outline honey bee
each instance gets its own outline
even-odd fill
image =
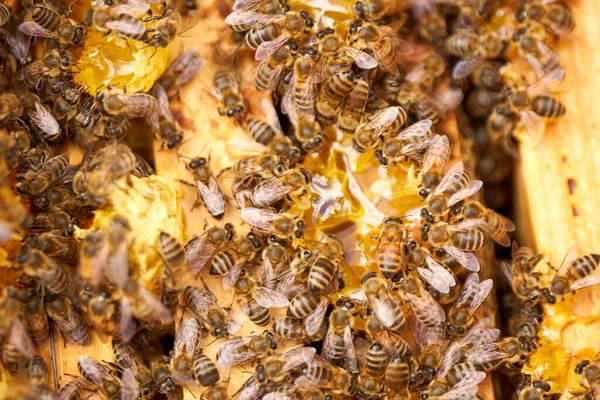
[[[174,384],[172,374],[169,368],[169,358],[164,355],[160,355],[151,359],[151,366],[150,364],[153,379],[156,384],[157,390],[159,393],[166,394],[169,399],[180,399],[183,397],[177,395],[181,392],[181,388]]]
[[[62,386],[58,392],[58,396],[59,400],[76,400],[80,399],[83,391],[83,386],[79,378],[74,378]]]
[[[426,151],[423,158],[423,166],[420,173],[421,181],[419,184],[420,189],[419,193],[422,197],[426,198],[432,190],[434,190],[438,187],[443,176],[444,169],[449,157],[450,152],[448,136],[440,135],[432,142]]]
[[[14,372],[26,366],[29,360],[33,358],[35,354],[34,344],[29,336],[25,327],[18,318],[11,320],[9,332],[8,333],[8,340],[4,342],[2,353],[2,362],[9,371]]]
[[[79,254],[79,250],[78,243],[74,239],[56,235],[46,231],[39,236],[39,241],[42,251],[47,255],[53,258],[64,261],[68,263],[73,263],[77,261]]]
[[[107,399],[114,400],[120,397],[122,388],[121,381],[110,372],[106,367],[95,360],[85,355],[80,355],[78,366],[79,371],[81,375],[85,380],[98,388]]]
[[[583,360],[576,365],[575,372],[576,374],[588,382],[581,382],[581,386],[585,388],[594,388],[600,378],[600,365],[598,360]]]
[[[364,19],[371,20],[379,20],[385,17],[399,13],[405,9],[405,4],[399,0],[365,0],[356,2],[355,9],[358,14],[364,16]]]
[[[420,37],[433,44],[438,44],[444,40],[448,34],[448,28],[446,21],[437,8],[436,3],[428,0],[418,0],[412,3],[412,11],[416,18],[420,23],[420,27],[418,31]]]
[[[212,259],[215,254],[224,246],[233,239],[233,232],[234,231],[216,227],[211,227],[204,232],[201,236],[192,238],[185,246],[184,249],[189,270],[189,274],[193,276],[197,275]]]
[[[452,213],[459,221],[462,220],[478,219],[483,221],[486,223],[480,225],[483,229],[485,233],[493,239],[499,244],[506,247],[510,247],[510,240],[507,235],[507,232],[511,232],[516,229],[515,225],[508,219],[485,207],[476,201],[469,200],[453,208]]]
[[[246,207],[241,210],[241,218],[259,232],[271,234],[281,238],[289,238],[294,237],[299,238],[303,236],[305,224],[303,220],[286,213],[278,213],[265,209],[250,207]]]
[[[357,75],[354,79],[352,88],[346,96],[338,118],[338,127],[345,133],[353,134],[359,126],[362,114],[367,102],[370,88],[369,80],[363,75]]]
[[[217,71],[214,76],[213,81],[213,88],[211,91],[212,95],[222,104],[218,109],[220,115],[225,115],[230,118],[233,118],[237,123],[241,123],[245,121],[247,114],[247,109],[245,105],[246,100],[243,97],[239,91],[238,84],[236,79],[232,72],[228,71]]]
[[[139,355],[133,347],[118,340],[113,339],[112,344],[115,360],[118,365],[125,370],[126,369],[130,369],[137,384],[140,388],[141,396],[142,399],[152,399],[156,391],[156,387],[153,381],[151,371],[148,369]]]
[[[126,92],[112,87],[100,91],[96,96],[96,100],[105,112],[111,115],[115,115],[125,114],[134,117],[148,117],[158,112],[159,104],[157,99],[150,95],[142,93],[126,94]]]
[[[383,280],[374,273],[366,273],[361,280],[361,284],[365,299],[371,307],[374,315],[379,323],[384,327],[394,333],[401,334],[406,328],[406,318],[399,303],[388,294]]]
[[[391,358],[387,366],[385,373],[385,381],[388,392],[388,397],[398,399],[409,398],[408,386],[410,374],[410,366],[406,359],[399,355]]]
[[[398,133],[407,118],[407,113],[400,107],[392,106],[384,109],[375,114],[369,122],[359,128],[352,140],[356,150],[360,152],[364,152],[377,145],[383,134],[393,136]]]
[[[176,123],[172,115],[167,94],[164,88],[160,84],[155,84],[153,90],[154,97],[158,100],[159,108],[158,114],[154,114],[150,115],[149,120],[155,130],[157,137],[160,137],[163,141],[161,148],[166,145],[168,149],[173,149],[179,146],[183,140],[183,136]]]
[[[285,68],[289,67],[292,63],[292,57],[287,47],[282,46],[267,58],[260,62],[256,70],[255,80],[254,80],[257,90],[264,91],[275,89]]]
[[[269,144],[275,136],[282,134],[280,132],[265,121],[255,118],[250,118],[247,122],[247,130],[251,137],[258,143],[265,145]],[[260,157],[261,160],[266,160],[270,157],[267,155]],[[234,167],[239,173],[243,164],[239,164],[238,168]],[[245,173],[235,174],[238,175],[248,175]]]
[[[214,362],[207,356],[203,354],[196,354],[194,362],[194,376],[201,385],[205,387],[209,387],[220,381],[220,374]],[[205,395],[204,393],[203,397],[212,399],[213,397]]]
[[[106,6],[91,7],[87,12],[85,18],[86,24],[103,34],[114,32],[123,37],[143,42],[149,42],[148,33],[143,22],[137,18],[148,11],[148,5],[142,2],[129,2],[112,7]]]
[[[170,64],[162,75],[157,79],[156,84],[161,85],[170,97],[177,93],[182,86],[196,76],[199,71],[203,66],[205,61],[200,56],[196,49],[190,49],[180,54],[171,64]]]
[[[448,311],[447,326],[447,331],[450,336],[462,336],[473,323],[473,317],[474,313],[487,297],[492,288],[493,284],[491,278],[479,283],[478,273],[472,273],[466,280],[455,305]]]
[[[213,52],[213,61],[218,64],[227,65],[232,63],[235,59],[239,51],[243,47],[245,35],[243,32],[238,32],[232,29],[227,35],[216,42]]]
[[[317,387],[323,389],[329,389],[342,395],[349,396],[353,395],[355,379],[349,372],[341,368],[332,365],[324,359],[316,355],[311,358],[302,369],[302,375],[294,381],[295,385],[301,389],[305,389]]]
[[[216,219],[221,219],[225,212],[225,207],[226,205],[224,196],[213,173],[208,165],[210,161],[203,157],[193,158],[188,164],[187,167],[194,175],[195,184],[191,184],[184,181],[180,182],[196,187],[198,199],[197,202],[202,201],[210,214],[212,216]]]
[[[46,311],[51,319],[55,322],[58,328],[65,338],[75,343],[85,346],[91,344],[88,327],[87,325],[77,311],[76,311],[68,297],[64,296],[58,296],[46,304]]]
[[[189,286],[184,289],[183,295],[185,303],[188,309],[196,315],[200,316],[203,322],[211,329],[211,333],[217,338],[224,337],[229,334],[233,334],[239,329],[238,322],[231,319],[232,316],[228,314],[225,310],[218,305],[214,294],[207,289],[203,289],[193,286]]]
[[[420,154],[430,146],[431,142],[436,139],[432,137],[431,124],[431,120],[425,119],[413,124],[398,134],[392,136],[388,135],[383,137],[383,144],[380,149],[377,149],[375,153],[382,165],[386,166],[390,164],[404,161],[412,158],[417,160],[420,158]]]
[[[351,70],[340,72],[332,76],[325,82],[320,90],[316,105],[317,118],[323,123],[334,123],[337,117],[340,103],[352,87],[354,72]]]
[[[357,362],[357,358],[353,341],[352,329],[354,322],[354,318],[349,311],[341,308],[335,308],[329,316],[329,326],[326,333],[321,353],[322,357],[327,361],[335,365],[342,365],[348,370],[352,371],[357,370],[358,366]]]
[[[242,275],[235,283],[235,289],[236,293],[246,296],[247,299],[253,299],[256,303],[257,306],[267,309],[285,307],[289,304],[289,302],[286,296],[268,287],[258,285],[255,280],[250,277],[247,273],[245,275],[242,271]],[[251,311],[248,307],[248,313]]]
[[[303,321],[295,318],[289,317],[278,317],[274,319],[273,327],[273,331],[278,335],[284,339],[289,339],[291,340],[304,342],[306,341],[310,342],[314,337],[316,335],[309,335],[305,330]]]
[[[32,340],[37,346],[45,343],[49,336],[49,329],[47,317],[44,306],[44,298],[34,290],[30,288],[24,294],[23,299],[26,325]],[[7,312],[9,308],[5,299],[2,306],[5,317],[9,320],[12,320],[11,315]]]
[[[163,10],[161,15],[147,18],[147,20],[153,19],[157,21],[153,27],[146,30],[147,39],[145,41],[148,45],[160,48],[165,48],[181,33],[191,28],[192,25],[188,26],[184,26],[181,13],[180,13],[175,5],[166,5]]]
[[[44,254],[41,250],[35,249],[31,249],[27,256],[27,260],[24,272],[29,275],[38,277],[43,283],[46,289],[53,293],[72,293],[73,287],[73,283],[70,275],[66,273],[62,267],[52,259]]]
[[[290,300],[287,315],[290,317],[304,320],[304,327],[308,335],[311,336],[315,335],[321,327],[330,301],[330,296],[313,293],[307,290],[305,290],[297,294]]]
[[[9,334],[11,330],[11,326],[13,321],[18,318],[21,313],[22,305],[19,291],[13,286],[8,285],[2,288],[2,293],[0,297],[0,307],[3,317],[0,321],[0,340],[4,340]]]
[[[443,310],[430,293],[423,288],[421,286],[415,294],[405,291],[401,294],[409,301],[412,310],[415,316],[423,326],[430,327],[440,326],[444,324],[446,320],[446,316]]]
[[[260,250],[262,243],[255,243],[259,246],[258,249],[250,238],[241,238],[231,244],[215,254],[211,261],[209,274],[223,277],[223,285],[225,289],[229,289],[235,286],[239,277],[243,273],[243,268],[247,261],[255,257],[256,253]],[[245,283],[250,284],[247,281]],[[250,290],[250,288],[245,289]]]
[[[555,71],[562,69],[560,60],[557,54],[546,45],[540,37],[536,34],[528,33],[526,28],[519,29],[513,36],[512,39],[517,45],[518,52],[525,58],[538,77],[542,77]]]
[[[116,336],[120,334],[121,327],[117,318],[117,306],[112,293],[105,285],[94,289],[86,285],[79,294],[80,303],[92,325],[101,332],[110,336]]]
[[[237,365],[245,364],[254,360],[268,356],[271,352],[276,350],[278,345],[272,332],[267,331],[262,334],[249,336],[242,338],[234,338],[229,340],[223,344],[218,353],[217,366],[221,368],[231,368]]]
[[[35,195],[39,194],[50,186],[58,182],[65,172],[69,164],[68,158],[62,155],[59,155],[51,158],[44,162],[44,163],[40,169],[36,171],[28,171],[24,173],[16,184],[15,187],[18,193],[22,195]]]
[[[555,300],[555,296],[561,296],[576,290],[592,286],[600,282],[600,274],[597,267],[600,263],[600,255],[596,254],[587,254],[577,258],[577,250],[575,244],[567,253],[561,265],[552,279],[548,288],[543,288],[542,293],[550,300]]]
[[[535,1],[523,5],[522,9],[517,10],[517,20],[522,23],[528,20],[536,21],[548,28],[554,33],[559,36],[563,36],[574,30],[575,26],[575,20],[570,10],[564,5],[557,2],[549,1]]]
[[[24,110],[22,105],[19,99],[15,94],[7,92],[0,93],[0,121],[4,122],[5,121],[14,119],[18,118],[22,115]]]
[[[519,400],[543,400],[551,390],[552,388],[550,383],[541,379],[532,380],[531,375],[524,375],[523,380],[517,389],[517,393],[519,397]]]
[[[475,346],[465,352],[465,356],[469,363],[474,365],[479,371],[488,371],[496,369],[503,365],[517,365],[521,362],[521,358],[525,355],[523,346],[519,339],[514,337],[507,337],[498,342],[484,344]]]
[[[321,30],[316,34],[316,38],[319,44],[320,53],[325,57],[324,63],[325,63],[324,69],[328,72],[327,76],[331,77],[335,74],[329,74],[337,69],[339,64],[348,64],[347,72],[352,64],[352,59],[360,69],[371,69],[377,67],[377,61],[372,57],[364,52],[353,47],[345,43],[341,37],[337,34],[333,28],[327,28]],[[346,60],[350,57],[349,64]],[[339,72],[345,72],[340,70]]]
[[[490,32],[483,35],[479,35],[473,32],[467,31],[460,31],[446,38],[444,45],[446,51],[451,55],[463,59],[456,64],[451,75],[455,79],[460,79],[469,75],[483,64],[484,60],[497,58],[503,53],[506,47],[506,42],[500,36]]]
[[[299,196],[306,192],[306,188],[312,181],[312,177],[308,170],[301,168],[285,171],[281,176],[262,181],[253,189],[251,196],[252,202],[259,207],[266,207],[273,204],[287,196]]]
[[[310,122],[314,122],[315,118],[315,104],[317,96],[316,79],[316,70],[318,53],[316,48],[311,47],[305,47],[300,49],[298,57],[295,59],[293,67],[293,76],[291,84],[291,90],[287,91],[282,100],[281,108],[284,113],[290,116],[291,119],[296,121],[301,118],[305,118]]]
[[[478,386],[486,377],[486,373],[476,370],[474,365],[469,363],[463,363],[452,366],[452,362],[456,359],[451,359],[448,361],[444,360],[436,378],[422,395],[422,399],[444,399],[456,397],[461,398],[461,396],[468,398],[473,398],[478,390]]]
[[[169,366],[174,384],[188,384],[192,382],[193,378],[193,360],[195,353],[201,346],[202,340],[200,328],[198,322],[195,318],[191,318],[182,323],[176,333],[173,352]]]
[[[59,25],[55,27],[53,21],[47,24],[43,21],[37,22],[36,20],[23,22],[19,25],[19,29],[21,32],[30,36],[52,39],[56,40],[62,47],[75,46],[82,46],[87,32],[85,28],[82,24],[74,24],[70,21],[62,23],[64,21],[59,15]],[[34,5],[34,9],[50,10],[47,6],[41,5]]]
[[[340,273],[340,262],[343,258],[344,254],[343,245],[339,240],[332,236],[328,236],[325,241],[317,244],[313,251],[313,255],[308,261],[310,268],[307,279],[308,289],[313,293],[323,293],[327,291],[335,281]]]
[[[361,27],[353,26],[348,30],[351,47],[354,44],[360,45],[365,44],[373,53],[376,61],[379,66],[396,76],[400,74],[399,73],[396,61],[396,57],[402,55],[411,55],[414,51],[411,45],[398,37],[392,30],[385,26],[379,26],[369,22],[364,22]]]

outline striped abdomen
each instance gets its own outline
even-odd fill
[[[263,26],[251,28],[247,33],[245,39],[246,45],[252,49],[257,49],[262,43],[267,41],[271,41],[277,38],[281,33],[281,27],[277,24],[269,23]]]
[[[332,372],[326,368],[322,365],[317,363],[310,363],[307,367],[306,374],[311,376],[315,382],[329,382],[332,376]]]
[[[220,276],[226,274],[237,262],[239,258],[235,248],[230,247],[216,254],[211,261],[209,273],[212,275]]]
[[[397,273],[400,268],[402,260],[402,246],[398,243],[383,243],[379,245],[377,253],[377,259],[378,265],[382,274],[386,279],[390,279]]]
[[[327,80],[321,89],[319,96],[319,101],[323,101],[328,103],[333,107],[338,107],[345,95],[349,92],[352,87],[354,75],[353,70],[338,73]]]
[[[319,257],[314,263],[309,273],[308,280],[309,290],[315,293],[319,293],[323,291],[330,284],[337,269],[336,264],[324,257]]]
[[[391,326],[386,327],[391,331],[399,334],[403,332],[406,328],[406,318],[404,314],[400,305],[395,301],[391,301],[393,309],[393,314],[395,315],[395,319]]]
[[[572,31],[575,26],[575,21],[570,11],[561,5],[559,4],[552,4],[546,6],[549,7],[547,18],[551,23],[555,24],[568,31]]]
[[[410,372],[408,364],[402,357],[398,356],[389,362],[386,370],[385,377],[387,386],[389,390],[395,393],[407,395],[408,384],[408,380]]]
[[[365,358],[366,362],[365,367],[366,372],[374,376],[382,376],[385,372],[388,362],[388,357],[386,353],[385,348],[378,343],[373,343],[367,351]]]
[[[133,39],[139,41],[148,41],[148,35],[144,23],[139,19],[131,15],[122,13],[123,14],[117,14],[115,20],[125,23],[129,27],[126,29],[120,30],[116,29],[114,30],[124,37]]]
[[[0,26],[2,26],[6,24],[10,18],[10,9],[6,6],[4,4],[0,4]]]
[[[194,361],[194,375],[200,384],[206,387],[212,385],[220,380],[220,375],[218,370],[215,364],[207,355],[199,354]]]
[[[476,229],[466,229],[468,230],[457,231],[453,233],[453,246],[461,250],[472,251],[480,249],[487,244],[487,239],[486,235],[482,232]]]
[[[548,118],[558,118],[565,114],[566,110],[565,104],[556,98],[551,96],[542,95],[536,97],[533,102],[532,106],[532,110],[537,114],[543,117]]]
[[[287,312],[288,316],[300,319],[304,318],[314,312],[318,305],[320,301],[319,295],[314,293],[308,292],[303,292],[298,294],[293,298],[291,300]]]
[[[268,308],[264,308],[253,300],[247,303],[248,311],[248,317],[255,325],[260,326],[266,326],[270,321],[270,313]]]
[[[446,376],[447,381],[453,386],[463,380],[467,374],[475,370],[474,366],[468,363],[462,363],[451,367]]]
[[[453,35],[447,38],[445,42],[445,46],[447,51],[452,55],[459,58],[466,58],[474,55],[478,49],[479,45],[479,40],[476,34],[471,32],[462,32]]]
[[[34,5],[31,9],[31,16],[34,21],[43,27],[51,31],[55,30],[61,23],[62,19],[59,14],[52,9],[47,6],[43,5]]]
[[[171,235],[165,232],[161,232],[159,237],[161,249],[165,258],[165,260],[171,269],[185,265],[185,255],[183,247],[181,243]]]
[[[249,133],[255,141],[261,144],[266,145],[270,142],[277,133],[271,126],[271,125],[259,119],[254,118],[250,118],[248,121],[247,129]]]
[[[596,270],[600,262],[600,254],[588,254],[576,259],[568,268],[569,273],[576,279],[580,279],[585,277],[589,275]]]

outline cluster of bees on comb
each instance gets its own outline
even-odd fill
[[[501,267],[519,302],[505,336],[479,309],[493,289],[493,280],[480,278],[482,248],[493,244],[510,247],[514,223],[472,198],[484,185],[451,158],[450,140],[439,128],[458,107],[485,133],[488,151],[498,155],[513,151],[513,136],[522,130],[537,144],[546,122],[563,116],[566,107],[552,91],[565,75],[553,47],[575,27],[569,6],[559,1],[523,0],[509,6],[498,0],[407,1],[364,0],[348,5],[352,16],[342,23],[312,8],[279,0],[236,0],[225,20],[230,33],[215,44],[211,62],[221,65],[208,91],[219,101],[219,115],[234,120],[261,154],[246,157],[222,171],[212,171],[210,157],[197,156],[184,161],[194,180],[178,182],[195,188],[196,206],[205,208],[212,220],[188,242],[160,229],[153,243],[162,265],[158,291],[148,286],[128,248],[135,242],[134,221],[118,211],[104,226],[92,228],[95,211],[110,208],[114,192],[133,190],[133,182],[154,176],[151,164],[122,142],[133,124],[149,124],[164,151],[178,151],[186,138],[170,107],[182,87],[200,75],[206,61],[194,48],[179,55],[147,94],[109,86],[92,96],[85,85],[75,83],[78,50],[90,29],[163,49],[185,30],[187,12],[196,5],[132,0],[94,2],[81,22],[71,19],[71,9],[59,1],[31,4],[1,5],[2,65],[0,101],[0,238],[10,274],[2,286],[0,336],[7,399],[79,399],[94,396],[113,400],[202,398],[207,399],[480,399],[479,386],[491,371],[505,371],[516,387],[516,399],[551,399],[552,381],[519,373],[537,347],[542,304],[555,304],[571,292],[600,283],[599,254],[578,255],[573,248],[550,280],[534,270],[544,256],[512,243],[512,260]],[[350,262],[347,243],[359,234],[350,229],[318,230],[318,216],[333,207],[314,193],[326,193],[327,179],[314,161],[335,151],[385,174],[413,174],[418,205],[405,212],[383,213],[372,204],[368,210],[375,250],[363,252],[360,268]],[[78,376],[57,376],[55,358],[46,361],[35,350],[54,341],[53,334],[61,334],[68,345],[79,345]],[[268,93],[266,105],[249,104],[240,91],[240,80],[232,68],[241,52],[254,52],[257,65],[250,77],[257,91]],[[599,360],[584,360],[575,368],[583,383],[574,396],[598,399]],[[113,347],[114,360],[94,359],[85,353],[98,335]],[[234,303],[225,304],[204,281],[208,275],[218,278],[223,291],[235,292]],[[248,374],[242,386],[231,390],[225,371],[242,367]],[[370,200],[350,177],[357,171],[347,168],[348,191],[366,205]],[[79,165],[71,164],[64,145],[71,142],[84,154]],[[254,117],[251,110],[264,106],[272,110],[270,121]],[[46,52],[33,60],[32,38],[46,46]],[[239,215],[242,227],[221,221],[228,212]],[[531,73],[527,79],[515,74],[513,66],[519,63]],[[256,327],[251,335],[237,336],[244,324]],[[205,350],[210,346],[219,346],[214,356]]]

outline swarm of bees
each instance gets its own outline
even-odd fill
[[[92,393],[106,399],[182,399],[187,390],[206,399],[478,399],[479,385],[492,370],[512,371],[519,399],[548,399],[552,384],[538,377],[515,375],[536,349],[542,303],[555,304],[570,292],[600,283],[600,255],[570,252],[551,280],[544,280],[534,268],[543,256],[512,243],[512,260],[501,267],[520,304],[504,337],[478,310],[493,289],[493,280],[480,278],[482,262],[476,252],[493,243],[510,248],[514,223],[472,198],[484,185],[450,157],[450,141],[437,127],[458,106],[486,131],[490,152],[510,148],[513,134],[523,128],[537,144],[545,122],[563,116],[566,106],[550,91],[565,75],[552,46],[575,27],[568,5],[558,1],[521,0],[513,9],[499,1],[358,0],[353,6],[354,18],[341,28],[333,20],[279,0],[236,0],[226,20],[230,33],[214,45],[213,61],[224,66],[213,75],[210,92],[219,102],[219,114],[236,122],[261,151],[220,172],[211,168],[211,157],[198,156],[185,161],[194,181],[180,180],[196,190],[196,207],[205,207],[213,220],[185,244],[165,230],[155,240],[164,265],[159,294],[147,289],[127,251],[134,239],[128,216],[118,214],[103,228],[89,229],[81,240],[73,232],[90,226],[94,211],[110,205],[110,194],[130,185],[131,175],[141,178],[154,174],[150,164],[122,142],[135,118],[145,119],[165,151],[176,151],[186,139],[169,106],[181,88],[198,74],[205,62],[194,49],[181,53],[147,93],[130,93],[124,88],[104,87],[93,97],[75,81],[77,53],[90,29],[159,48],[167,47],[185,28],[186,14],[195,4],[131,0],[120,2],[98,0],[88,9],[82,22],[71,19],[71,9],[61,2],[0,5],[2,44],[0,164],[0,243],[17,243],[8,257],[16,280],[2,288],[0,334],[3,367],[13,375],[9,398],[80,399]],[[315,241],[306,234],[316,223],[297,206],[311,200],[317,174],[306,161],[335,148],[372,160],[375,169],[412,168],[417,177],[420,206],[400,215],[386,215],[378,221],[375,250],[368,261],[374,268],[361,275],[355,288],[350,285],[352,271],[343,239],[320,231]],[[46,344],[51,332],[58,332],[70,344],[83,346],[78,363],[79,376],[51,389],[48,362],[35,353],[35,346]],[[257,91],[266,92],[279,113],[271,122],[255,117],[232,67],[240,51],[253,51],[257,64],[252,76]],[[599,360],[583,360],[575,370],[584,383],[581,395],[593,397],[600,380]],[[110,338],[115,361],[93,359],[84,353],[94,331]],[[226,306],[203,281],[206,274],[219,278],[224,289],[235,292],[235,303]],[[223,370],[243,366],[250,373],[244,385],[232,394]],[[536,81],[528,82],[504,71],[521,59]],[[60,145],[71,140],[84,153],[80,163],[73,166]],[[30,54],[32,38],[45,39],[47,52],[34,60]],[[238,213],[248,233],[220,220],[228,212]],[[501,7],[512,16],[510,22],[499,26],[493,11]],[[215,358],[202,351],[213,339],[222,341]],[[235,336],[245,322],[257,326],[252,336]],[[224,191],[223,175],[231,175],[230,191]]]

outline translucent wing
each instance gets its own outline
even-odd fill
[[[10,344],[14,346],[19,352],[27,358],[32,358],[35,354],[35,350],[34,345],[25,327],[21,322],[19,317],[12,322],[10,332],[9,340]]]
[[[432,106],[437,115],[441,117],[445,117],[448,113],[456,108],[460,105],[462,101],[464,96],[461,90],[457,88],[451,88],[445,90],[442,92],[437,94],[436,97],[430,100],[432,102]]]
[[[509,355],[504,352],[500,351],[499,352],[498,343],[489,343],[487,344],[479,345],[472,348],[466,351],[465,355],[468,360],[473,363],[478,364],[486,363],[497,360],[507,358]]]
[[[163,86],[157,83],[154,88],[154,95],[158,101],[159,105],[159,113],[163,116],[169,120],[173,120],[173,116],[171,112],[169,101],[167,94]]]
[[[336,335],[330,323],[327,330],[323,343],[321,351],[321,356],[328,361],[331,362],[335,354],[336,349],[335,343]]]
[[[470,306],[471,313],[474,313],[476,309],[480,306],[487,297],[491,291],[493,285],[493,281],[491,279],[487,279],[479,284],[479,289],[474,296]]]
[[[468,76],[478,68],[483,63],[483,59],[476,57],[478,58],[473,58],[466,60],[462,60],[457,63],[453,69],[452,74],[452,78],[458,80]]]
[[[10,49],[18,61],[22,63],[26,62],[28,60],[31,37],[19,30],[14,31],[5,29],[0,29],[0,31],[3,35]]]
[[[403,146],[400,152],[401,155],[409,155],[415,153],[419,153],[427,149],[430,145],[435,139],[428,137],[424,137],[426,138],[421,138],[413,141],[407,145]]]
[[[461,177],[463,173],[463,165],[462,161],[457,163],[453,164],[450,168],[444,175],[438,186],[433,193],[435,195],[445,192],[452,184],[455,181]]]
[[[231,368],[237,365],[243,364],[255,358],[255,354],[244,347],[251,341],[251,337],[245,337],[243,338],[236,338],[226,341],[218,351],[218,357],[217,366],[221,368]]]
[[[474,397],[478,390],[478,384],[482,382],[485,379],[486,375],[484,372],[476,371],[467,371],[465,375],[462,380],[452,387],[452,389],[442,396],[448,400],[463,400],[466,398],[476,398]]]
[[[408,299],[415,314],[424,326],[440,326],[446,319],[446,315],[441,307],[426,290],[421,290],[420,296],[416,296],[408,292],[404,293]]]
[[[455,204],[471,196],[477,192],[483,185],[482,181],[476,180],[470,182],[466,187],[453,194],[450,198],[447,203],[447,207],[450,207]]]
[[[234,287],[242,272],[245,264],[249,258],[249,256],[243,256],[245,257],[240,257],[236,263],[227,273],[223,275],[223,280],[222,282],[224,289],[228,290]]]
[[[600,283],[600,270],[596,269],[593,273],[589,275],[574,282],[569,288],[569,292],[588,287],[593,286]]]
[[[249,9],[254,7],[261,3],[262,0],[236,0],[233,6],[233,9],[236,10],[245,9]]]
[[[310,363],[315,355],[316,351],[313,347],[302,347],[297,349],[293,349],[287,352],[283,356],[285,362],[280,373],[283,374],[286,372],[299,367],[301,365]]]
[[[208,181],[208,185],[206,185],[202,182],[198,180],[196,184],[203,202],[205,206],[211,215],[216,216],[222,215],[225,210],[225,202],[224,197],[215,177],[211,176]]]
[[[171,313],[168,308],[164,305],[147,289],[143,286],[139,286],[138,293],[138,297],[137,301],[142,303],[148,309],[152,311],[148,316],[148,320],[142,319],[146,322],[150,322],[159,321],[164,324],[169,323],[173,321],[173,317]],[[140,315],[136,315],[137,318],[141,320]]]
[[[259,61],[265,60],[275,53],[278,49],[282,47],[292,36],[288,34],[282,34],[275,39],[271,41],[266,41],[261,43],[257,49],[255,55],[255,59]]]
[[[177,330],[174,342],[174,352],[176,353],[185,352],[190,355],[193,355],[198,341],[198,337],[199,327],[198,322],[195,318],[191,318],[187,320],[187,321],[180,325],[179,329]]]
[[[274,69],[268,78],[268,79],[265,85],[267,88],[271,89],[275,88],[278,83],[279,83],[281,72],[283,71],[285,64],[282,64],[277,66],[275,70]],[[261,63],[268,63],[267,59],[261,61]],[[260,65],[258,68],[257,66],[257,71],[261,69]]]
[[[261,306],[265,308],[276,308],[285,307],[289,305],[289,301],[286,296],[274,290],[261,286],[256,286],[252,295],[256,302]]]
[[[472,325],[472,326],[468,332],[460,341],[461,347],[472,346],[478,346],[494,342],[498,338],[500,334],[499,330],[494,328],[490,328],[490,322],[489,318],[483,318]]]
[[[444,352],[442,360],[439,368],[437,373],[437,377],[444,377],[452,366],[456,365],[460,359],[461,353],[460,346],[458,342],[452,342],[447,348]]]
[[[121,337],[124,342],[129,342],[133,337],[136,332],[137,325],[133,317],[133,311],[130,302],[124,295],[121,299],[120,306],[121,317],[120,322]]]
[[[423,136],[430,130],[432,125],[432,121],[428,119],[423,119],[413,124],[406,129],[401,132],[398,136],[401,139],[414,138]]]
[[[285,19],[285,15],[265,14],[259,13],[253,10],[245,9],[238,9],[228,15],[225,19],[225,23],[229,25],[260,25],[272,22],[276,22],[281,21]]]
[[[297,187],[291,186],[285,183],[284,179],[281,177],[277,177],[272,179],[261,182],[252,192],[252,200],[254,204],[261,207],[265,207],[270,205],[281,199],[286,195],[297,189]]]
[[[526,92],[530,97],[534,97],[541,94],[547,94],[552,87],[564,79],[564,69],[558,68],[547,73],[539,80],[528,87],[527,86]]]
[[[429,269],[421,268],[417,268],[419,275],[435,289],[441,293],[449,293],[450,288],[455,286],[456,282],[453,275],[438,262],[426,254],[426,259]]]
[[[229,313],[228,322],[228,333],[232,335],[236,333],[246,320],[247,319],[248,309],[246,305],[242,305],[238,302],[233,303]]]
[[[129,36],[131,37],[136,36],[140,34],[140,27],[136,24],[132,24],[126,20],[112,20],[104,23],[104,27],[108,29],[113,30],[122,34],[125,36]]]
[[[352,329],[350,325],[347,325],[344,331],[344,342],[345,348],[344,359],[343,361],[345,369],[352,371],[356,371],[358,369],[358,365],[356,353],[353,341]]]
[[[373,57],[362,51],[348,45],[344,45],[344,49],[349,56],[353,58],[358,67],[362,69],[371,69],[377,67],[377,61]]]
[[[150,5],[148,3],[139,1],[129,1],[126,3],[117,5],[112,8],[116,13],[123,14],[127,14],[138,17],[142,15],[147,13],[150,9]]]
[[[437,140],[431,144],[424,156],[423,163],[423,171],[427,172],[435,166],[442,171],[449,157],[449,141],[447,135],[440,135],[442,136],[437,136]]]
[[[307,316],[305,323],[305,328],[308,335],[311,336],[315,335],[318,331],[325,317],[325,316],[329,302],[328,300],[322,300],[318,305],[314,312]]]
[[[504,277],[506,282],[510,284],[514,278],[514,276],[512,272],[512,265],[511,263],[506,261],[502,261],[501,263],[500,261],[500,267],[503,277]]]
[[[101,388],[104,381],[110,381],[114,380],[113,378],[102,365],[90,357],[82,354],[79,358],[79,362],[78,363],[81,370],[85,371],[87,377],[91,383]]]
[[[384,132],[388,129],[399,115],[399,111],[398,107],[388,107],[376,113],[371,120],[364,125],[360,130],[373,131],[373,137],[378,137]]]
[[[574,262],[577,257],[577,245],[573,244],[569,249],[564,258],[556,274],[557,275],[561,275],[565,273],[570,265]]]
[[[475,255],[471,253],[464,252],[452,246],[443,246],[442,248],[449,254],[461,265],[467,269],[474,272],[478,272],[480,269],[479,261]]]
[[[531,141],[534,146],[538,146],[540,143],[543,136],[545,124],[543,118],[534,112],[530,110],[520,110],[519,113],[521,122],[526,129]]]
[[[60,131],[60,125],[56,120],[51,112],[44,106],[39,102],[35,101],[35,106],[33,110],[28,110],[27,113],[32,120],[42,131],[51,136],[57,138]],[[51,141],[54,139],[48,137],[46,139]]]
[[[210,242],[209,238],[210,231],[206,231],[201,236],[193,238],[184,246],[185,253],[190,275],[193,276],[197,274],[211,261],[213,257],[223,246],[221,245],[216,245]]]
[[[122,385],[121,400],[138,400],[140,392],[140,388],[138,383],[131,368],[125,368],[123,372],[122,379]]]
[[[367,293],[367,297],[374,311],[375,316],[382,325],[387,328],[391,327],[395,321],[395,312],[393,305],[389,299],[389,298],[380,299],[377,297]]]
[[[38,37],[53,38],[53,32],[43,27],[37,23],[33,21],[26,21],[19,25],[19,31],[27,35]]]
[[[258,400],[262,397],[263,391],[263,386],[258,382],[253,375],[243,386],[240,391],[238,398],[240,400]]]
[[[272,231],[271,222],[277,220],[280,216],[275,212],[260,208],[246,207],[241,210],[240,215],[243,220],[254,228],[260,231],[264,231],[268,232]]]

